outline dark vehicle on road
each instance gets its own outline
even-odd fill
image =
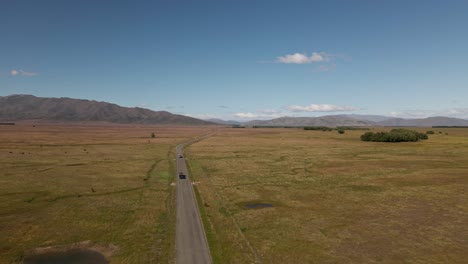
[[[183,158],[183,155],[181,154],[178,155],[179,158]]]
[[[186,175],[182,173],[179,173],[179,179],[186,179]]]

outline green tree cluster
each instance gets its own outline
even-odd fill
[[[371,132],[367,132],[361,136],[361,141],[387,142],[415,142],[419,140],[428,139],[427,134],[418,132],[413,130],[403,129],[393,129],[389,132],[376,132],[378,133]]]
[[[312,130],[327,131],[332,131],[333,129],[328,127],[322,126],[308,126],[303,128],[305,129],[303,130]]]
[[[346,130],[369,130],[369,128],[365,127],[360,127],[344,126],[337,126],[336,129],[339,130],[339,129]]]

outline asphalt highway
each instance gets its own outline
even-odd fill
[[[180,158],[179,155],[183,155],[183,144],[176,146],[176,163],[177,171],[176,180],[177,192],[176,205],[177,209],[176,220],[176,264],[188,264],[195,263],[199,264],[212,263],[211,257],[204,229],[200,215],[198,206],[190,177],[186,166],[185,157]],[[185,175],[185,179],[181,179],[179,173],[183,173]]]

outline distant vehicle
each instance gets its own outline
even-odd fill
[[[181,154],[178,155],[179,158],[183,158],[183,155]]]
[[[182,173],[179,173],[179,179],[186,179],[186,175]]]

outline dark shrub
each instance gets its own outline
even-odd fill
[[[389,132],[379,132],[375,133],[371,132],[367,132],[361,136],[361,141],[387,142],[415,142],[421,139],[428,139],[428,136],[426,134],[411,130],[403,129],[393,129]]]
[[[307,126],[309,127],[304,127],[304,130],[312,130],[327,131],[332,131],[333,129],[328,127],[320,126]]]
[[[372,132],[367,132],[362,135],[361,136],[361,140],[364,141],[373,141],[372,139],[374,135],[374,133]]]

